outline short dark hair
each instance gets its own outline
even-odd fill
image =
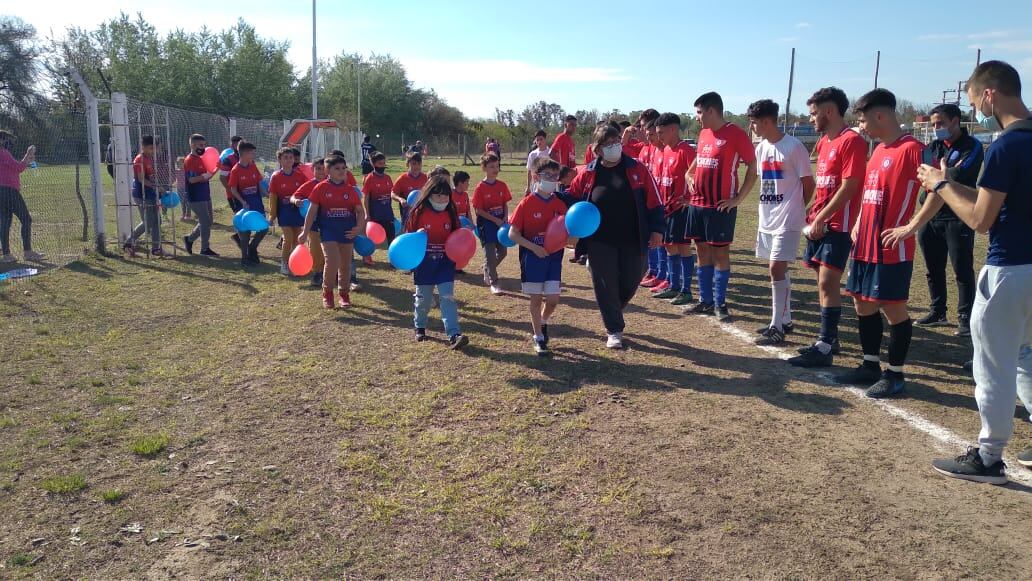
[[[939,114],[944,116],[951,120],[961,118],[962,114],[961,109],[956,104],[949,103],[938,105],[931,109],[929,115]]]
[[[189,141],[192,143],[198,141],[207,141],[205,137],[201,134],[197,133],[193,133],[190,137]]]
[[[681,125],[681,118],[676,114],[669,111],[658,116],[658,117],[655,121],[655,127],[664,127],[670,125],[677,125],[680,129]]]
[[[622,120],[617,122],[618,126],[622,129],[626,129],[626,128],[630,127],[631,123],[627,120]]]
[[[533,166],[533,173],[539,173],[546,170],[551,170],[560,171],[560,165],[558,162],[547,156],[537,157]]]
[[[464,183],[469,181],[471,177],[470,174],[462,170],[459,170],[452,176],[452,180],[454,184]]]
[[[576,116],[572,115],[568,115],[564,118],[564,122],[571,122],[569,121],[577,122],[577,120]]]
[[[373,151],[370,155],[370,163],[374,163],[378,161],[385,161],[386,157],[384,153],[377,151]]]
[[[660,118],[660,113],[656,109],[650,108],[641,112],[638,116],[638,121],[646,123],[654,120]]]
[[[319,157],[312,160],[311,164],[313,167],[317,166],[321,166],[325,164],[325,159],[321,157]]]
[[[297,159],[300,159],[302,156],[301,150],[297,147],[293,146],[289,147]]]
[[[487,165],[491,163],[500,163],[499,157],[493,153],[486,153],[481,156],[480,166],[485,169]]]
[[[276,155],[277,159],[281,158],[283,155],[288,154],[295,155],[294,149],[290,147],[282,147],[278,149]]]
[[[363,139],[363,141],[367,143],[370,141],[370,137],[369,135],[365,135]]]
[[[1021,84],[1020,77],[1016,69],[1005,61],[991,60],[978,65],[973,72],[968,81],[968,85],[979,91],[986,89],[992,89],[1004,95],[1013,97],[1021,95]]]
[[[877,88],[861,96],[854,105],[853,109],[854,113],[865,113],[876,108],[885,108],[895,110],[897,102],[894,94],[887,89]]]
[[[148,146],[155,145],[156,142],[154,136],[150,135],[143,135],[141,139],[142,146]]]
[[[437,175],[443,175],[451,177],[450,171],[442,165],[434,166],[434,169],[430,172],[429,176],[433,177]]]
[[[749,105],[747,112],[747,117],[754,119],[769,118],[777,119],[779,112],[779,105],[770,99],[761,99]]]
[[[723,100],[719,94],[715,92],[708,92],[699,96],[694,103],[694,107],[700,107],[705,110],[710,108],[715,109],[721,114],[723,114],[724,110]]]
[[[830,102],[835,104],[841,116],[845,116],[849,106],[849,101],[844,91],[835,86],[818,89],[806,102],[807,106],[814,105],[818,106]]]
[[[332,149],[329,153],[329,155],[333,155],[341,157],[346,158],[346,156],[343,151],[342,151],[338,149]]]
[[[239,142],[243,141],[243,138],[237,135],[231,137],[231,144],[236,144]]]
[[[547,138],[547,134],[544,129],[540,129],[535,133],[534,137],[536,138],[540,136],[540,137]]]
[[[242,140],[239,144],[237,148],[239,152],[252,151],[257,150],[256,146],[252,143],[245,140]]]
[[[338,165],[342,164],[346,166],[346,159],[342,156],[335,155],[331,154],[325,158],[325,164],[328,169]]]
[[[406,165],[413,163],[418,163],[422,164],[423,160],[422,155],[418,153],[413,153],[408,155],[406,159]]]
[[[562,166],[559,175],[561,180],[571,173],[576,173],[576,170],[574,168],[567,166]]]

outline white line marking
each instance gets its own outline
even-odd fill
[[[917,413],[906,410],[885,400],[868,398],[861,389],[853,387],[843,387],[832,382],[830,373],[817,371],[816,375],[827,385],[835,385],[836,389],[841,389],[852,394],[858,399],[870,404],[873,404],[890,414],[905,421],[916,429],[949,446],[960,448],[965,448],[976,445],[957,435],[950,430],[926,419]],[[785,361],[795,355],[785,350],[774,346],[755,346],[754,336],[728,323],[717,323],[721,329],[745,343]],[[1006,476],[1011,480],[1032,486],[1032,474],[1008,454],[1003,457],[1008,467]]]

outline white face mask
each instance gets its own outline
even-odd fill
[[[550,181],[538,181],[537,192],[543,195],[549,195],[555,192],[558,186],[558,182]]]
[[[615,143],[604,147],[601,149],[603,160],[610,163],[616,162],[620,160],[622,153],[622,145],[619,143]]]
[[[434,210],[439,212],[447,209],[449,203],[448,201],[437,203],[439,202],[430,201],[431,206]]]

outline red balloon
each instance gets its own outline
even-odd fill
[[[288,259],[288,265],[290,272],[296,276],[306,276],[311,272],[314,263],[313,258],[307,246],[299,243],[291,253]]]
[[[218,169],[220,153],[216,148],[208,146],[205,150],[201,157],[205,171],[209,173],[213,173]]]
[[[366,235],[373,243],[378,245],[384,243],[386,239],[386,232],[382,225],[373,221],[368,221],[366,227]]]
[[[451,233],[445,243],[445,254],[456,264],[456,268],[460,269],[466,266],[475,254],[476,250],[476,237],[471,230],[464,228],[460,228]]]
[[[314,176],[314,171],[311,163],[304,163],[300,165],[299,164],[298,169],[303,176],[307,179],[311,180]]]
[[[547,227],[545,234],[544,244],[544,248],[549,254],[554,253],[562,249],[565,245],[569,237],[565,224],[564,216],[561,215],[552,220]]]

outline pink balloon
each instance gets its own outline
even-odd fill
[[[568,233],[565,226],[564,216],[560,215],[550,222],[545,232],[544,249],[551,254],[561,250],[565,245],[569,237]]]
[[[366,227],[366,235],[373,243],[378,245],[384,243],[386,239],[386,232],[382,225],[373,221],[368,221]]]
[[[313,258],[307,246],[299,243],[291,253],[288,259],[288,267],[292,274],[299,277],[308,275],[312,270],[314,262]]]
[[[208,146],[205,150],[201,157],[202,158],[202,162],[206,172],[213,173],[218,169],[220,153],[216,148]]]
[[[464,228],[460,228],[450,234],[445,244],[445,254],[456,264],[456,268],[461,269],[465,267],[476,253],[476,237],[471,230]]]

